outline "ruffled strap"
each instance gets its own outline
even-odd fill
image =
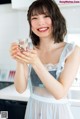
[[[57,78],[58,79],[61,72],[64,68],[65,61],[68,56],[72,53],[75,47],[75,44],[73,43],[74,44],[68,43],[67,42],[64,48],[60,57],[59,64],[58,65],[56,74]]]

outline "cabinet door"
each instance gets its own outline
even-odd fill
[[[77,106],[72,106],[71,109],[74,116],[74,119],[80,119],[80,105],[79,107]]]
[[[16,101],[4,100],[0,100],[0,111],[8,111],[8,119],[24,119],[25,113],[27,102]]]
[[[23,10],[27,9],[34,0],[12,0],[12,8],[15,9],[19,9]]]

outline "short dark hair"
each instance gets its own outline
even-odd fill
[[[58,6],[55,2],[54,0],[37,0],[33,2],[30,6],[28,10],[28,12],[27,16],[30,27],[30,35],[33,45],[39,45],[40,41],[39,37],[35,34],[33,32],[31,29],[31,16],[36,13],[38,14],[42,14],[46,11],[44,10],[47,10],[48,14],[50,17],[52,21],[53,32],[54,42],[57,43],[62,42],[64,39],[65,34],[66,36],[67,30],[66,25],[66,21],[61,12],[60,11],[59,7]]]

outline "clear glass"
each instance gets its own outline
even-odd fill
[[[26,51],[29,49],[32,49],[33,47],[32,43],[27,39],[20,39],[18,40],[19,44],[19,48],[21,52]]]

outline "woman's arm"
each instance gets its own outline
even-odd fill
[[[17,43],[12,43],[10,53],[12,57],[16,62],[16,71],[14,79],[14,82],[16,90],[20,93],[24,92],[27,86],[28,78],[28,65],[24,62],[23,61],[21,57],[19,56],[23,54],[20,52],[20,51]],[[19,55],[18,56],[18,54],[19,54]]]
[[[66,60],[65,64],[64,69],[61,74],[58,81],[49,73],[48,72],[40,61],[37,62],[33,64],[32,65],[34,69],[38,76],[45,86],[50,93],[57,99],[59,99],[65,96],[67,93],[69,89],[72,84],[73,80],[74,80],[80,64],[80,48],[78,47],[76,47],[72,54],[69,56],[68,57]]]
[[[28,80],[28,65],[17,62],[16,71],[14,79],[14,82],[16,90],[20,93],[24,92],[27,86]]]

